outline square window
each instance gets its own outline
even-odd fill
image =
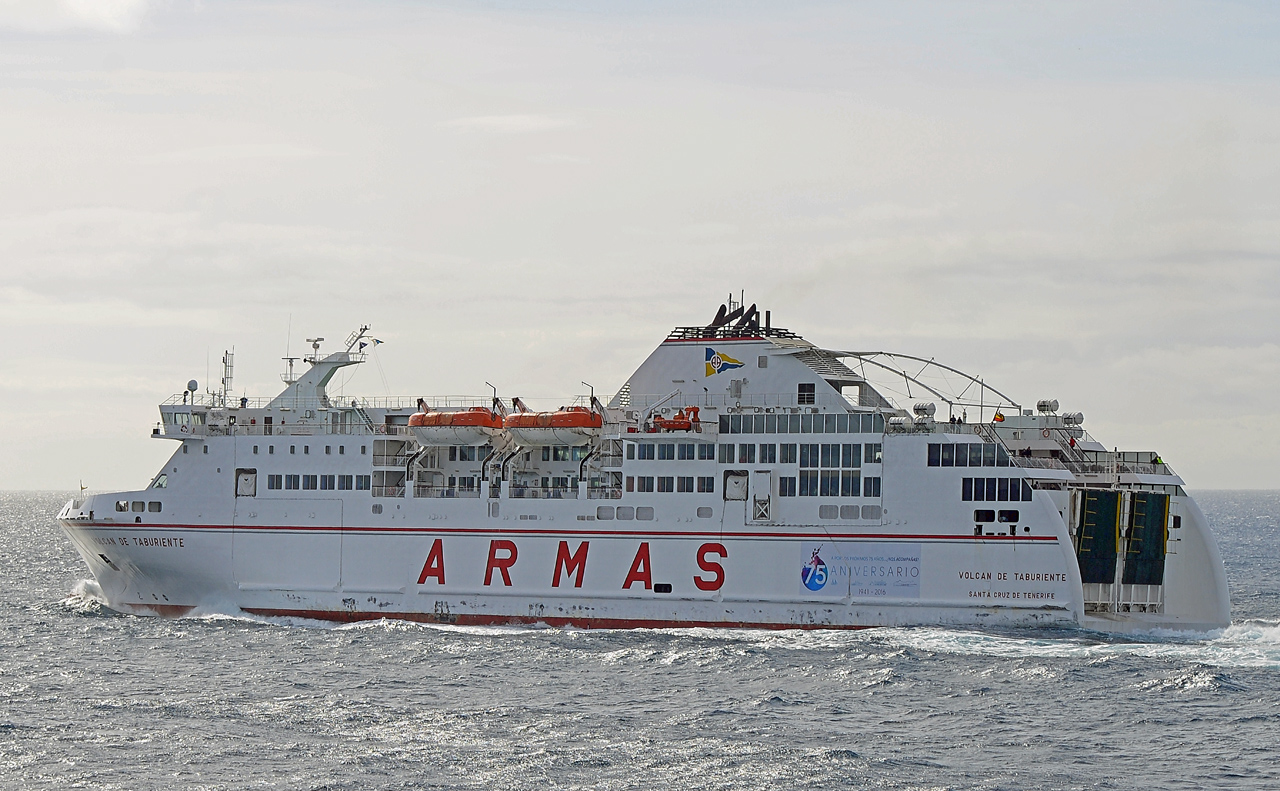
[[[724,464],[730,464],[734,462],[735,444],[719,444],[719,463]]]
[[[361,475],[355,476],[356,480],[356,490],[369,490],[371,483],[371,475]]]
[[[784,497],[792,497],[796,496],[796,477],[785,476],[779,478],[779,496]]]
[[[674,477],[664,476],[659,476],[657,479],[657,491],[661,493],[668,493],[673,492],[675,488],[674,481]]]
[[[754,464],[756,457],[756,445],[749,443],[743,443],[738,445],[739,452],[738,457],[738,463],[743,464]]]
[[[638,458],[642,460],[653,460],[655,457],[655,446],[651,443],[641,443],[638,447]]]
[[[639,476],[637,479],[637,492],[654,492],[654,482],[655,480],[653,476]]]
[[[675,460],[676,456],[675,452],[676,446],[672,443],[662,443],[657,446],[659,460]]]
[[[800,457],[799,465],[803,468],[815,468],[819,466],[820,456],[818,444],[809,443],[799,445]]]
[[[822,470],[820,474],[820,496],[827,497],[839,496],[840,488],[840,471]]]
[[[336,476],[332,475],[325,475],[320,477],[320,490],[332,490],[336,488]]]
[[[816,393],[816,385],[813,383],[800,383],[798,386],[797,405],[810,405],[815,403]]]
[[[691,475],[687,477],[681,477],[677,478],[677,492],[691,493],[694,492],[694,479]]]
[[[863,480],[863,496],[868,497],[877,498],[881,496],[881,477],[868,477]]]
[[[704,460],[715,461],[716,457],[716,445],[704,444],[698,444],[698,460]]]
[[[681,443],[678,447],[677,459],[682,460],[695,460],[696,456],[695,449],[695,445],[691,443]]]
[[[296,490],[301,488],[301,475],[285,475],[285,489],[290,490]]]
[[[796,444],[789,443],[780,445],[780,463],[785,464],[793,464],[797,463],[798,456]]]
[[[715,482],[715,476],[699,476],[697,480],[698,492],[703,493],[713,493],[715,490],[714,486]]]
[[[282,475],[268,475],[268,490],[277,490],[282,489]]]
[[[860,473],[856,471],[843,471],[841,474],[841,487],[840,496],[845,497],[855,497],[859,496],[861,486],[860,481]]]
[[[318,475],[303,475],[303,490],[314,490],[318,488]]]
[[[799,496],[818,496],[818,470],[801,470],[799,477]]]
[[[777,446],[774,444],[761,444],[759,447],[759,462],[762,464],[777,464]]]
[[[351,490],[353,487],[353,475],[340,475],[338,478],[338,490]]]

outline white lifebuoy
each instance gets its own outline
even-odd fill
[[[1050,430],[1046,428],[1042,430],[1042,435],[1045,439],[1050,438],[1051,434]]]

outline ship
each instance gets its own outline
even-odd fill
[[[1170,464],[1154,451],[1109,450],[1084,429],[1084,416],[1045,398],[1026,408],[978,377],[920,355],[819,347],[731,297],[707,325],[675,327],[605,403],[591,392],[539,411],[517,396],[360,398],[329,393],[337,373],[368,360],[369,327],[351,333],[339,350],[323,354],[319,337],[298,373],[290,357],[282,391],[270,399],[232,396],[233,354],[225,355],[222,386],[199,393],[196,381],[162,403],[152,436],[175,450],[144,489],[87,495],[66,503],[56,517],[87,566],[103,604],[119,612],[173,617],[213,612],[345,622],[387,618],[456,625],[532,624],[551,627],[840,629],[893,626],[1068,627],[1115,633],[1216,630],[1230,624],[1230,599],[1222,561],[1205,517]]]

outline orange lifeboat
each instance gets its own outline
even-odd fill
[[[689,431],[696,430],[699,423],[699,407],[689,407],[685,409],[680,409],[670,418],[666,418],[660,415],[653,416],[653,424],[656,429],[662,431]]]
[[[503,430],[503,418],[488,408],[475,407],[456,411],[435,411],[417,412],[410,416],[409,425],[410,429],[421,445],[479,445],[489,443],[494,436]]]
[[[594,437],[599,435],[603,428],[603,419],[601,415],[586,407],[568,407],[552,412],[523,412],[506,416],[504,423],[505,428],[519,444],[529,446],[556,445],[568,445],[573,446],[587,444]]]

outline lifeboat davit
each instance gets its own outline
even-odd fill
[[[603,428],[603,419],[601,415],[585,407],[568,407],[552,412],[525,412],[508,415],[504,422],[506,430],[518,444],[528,446],[562,445],[575,446],[586,444],[601,433]]]
[[[418,412],[410,416],[409,425],[410,430],[421,445],[428,446],[459,445],[482,445],[491,442],[494,436],[503,431],[503,418],[488,408],[475,407],[463,410]]]

